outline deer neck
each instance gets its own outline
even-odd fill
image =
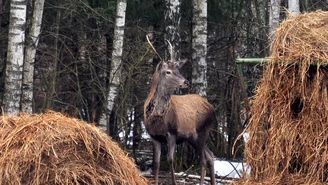
[[[156,89],[153,94],[147,106],[147,117],[154,116],[159,117],[163,117],[166,113],[170,104],[170,101],[172,93],[161,86],[162,85],[157,84]]]

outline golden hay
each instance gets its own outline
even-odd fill
[[[146,179],[141,176],[132,159],[130,159],[124,151],[104,133],[99,129],[77,119],[70,118],[66,117],[59,113],[49,112],[48,113],[36,115],[29,115],[23,114],[18,117],[11,117],[3,116],[0,120],[0,184],[28,184],[33,185],[50,184],[77,184],[98,185],[102,184],[111,185],[140,185],[147,184]]]
[[[276,31],[275,37],[272,43],[272,54],[273,58],[277,61],[300,62],[311,63],[315,62],[320,63],[327,62],[328,54],[328,12],[319,10],[315,12],[306,13],[295,16],[290,14],[288,19],[283,22]]]
[[[245,131],[250,133],[245,150],[247,163],[251,168],[251,175],[233,183],[234,184],[315,184],[324,184],[328,182],[328,77],[328,67],[323,65],[328,61],[328,12],[317,11],[291,17],[280,25],[272,45],[273,51],[270,62],[265,70],[252,104],[250,113],[251,117],[250,122]]]

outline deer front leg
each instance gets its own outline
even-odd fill
[[[155,182],[155,185],[158,185],[158,179],[160,163],[161,147],[161,143],[158,141],[154,139],[153,140],[153,166]]]
[[[176,136],[174,135],[172,135],[168,133],[167,135],[168,151],[168,160],[170,167],[171,173],[172,185],[176,185],[176,181],[174,171],[175,171],[174,168],[174,158],[176,143]]]

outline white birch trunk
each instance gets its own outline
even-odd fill
[[[28,37],[27,42],[25,53],[24,63],[23,70],[23,74],[22,95],[21,110],[24,112],[31,114],[33,113],[33,105],[32,107],[33,99],[33,87],[34,71],[34,67],[36,51],[39,39],[40,32],[42,20],[44,3],[44,0],[35,0],[34,3],[33,17],[31,21],[31,25]]]
[[[297,15],[300,13],[300,7],[299,0],[288,0],[288,9],[292,14]]]
[[[178,61],[179,59],[180,61],[180,43],[181,41],[179,32],[181,16],[180,11],[180,0],[165,0],[166,5],[165,14],[165,33],[164,38],[165,36],[165,43],[167,47],[166,46],[165,59],[166,61],[169,60],[173,59]],[[171,55],[171,48],[170,46],[166,41],[167,40],[172,44],[173,48],[173,52]]]
[[[270,3],[270,9],[269,26],[269,30],[270,38],[272,41],[274,37],[274,33],[279,26],[280,14],[280,6],[281,0],[271,0]]]
[[[113,45],[112,57],[110,69],[110,81],[108,93],[106,98],[107,100],[105,109],[100,118],[99,125],[102,129],[108,130],[107,125],[109,121],[110,114],[112,111],[114,106],[114,102],[118,93],[118,88],[120,84],[121,74],[121,68],[123,49],[124,31],[126,11],[127,4],[127,0],[118,0],[117,3],[116,14],[115,25]]]
[[[27,0],[10,0],[10,13],[8,41],[7,62],[6,69],[5,86],[5,90],[3,102],[3,109],[5,114],[10,115],[18,115],[20,110],[20,106],[22,90],[22,84],[24,53],[25,32]]]
[[[206,60],[207,54],[207,0],[193,0],[193,28],[192,33],[193,37],[192,42],[192,64],[193,68],[192,73],[192,84],[194,93],[196,93],[202,96],[206,96],[207,82],[207,64]]]

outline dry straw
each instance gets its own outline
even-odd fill
[[[286,185],[293,184],[326,184],[328,180],[328,99],[327,95],[328,87],[328,66],[324,66],[328,61],[328,12],[317,11],[296,16],[291,16],[281,24],[276,33],[272,45],[272,52],[271,61],[267,66],[252,102],[250,123],[245,131],[250,133],[245,152],[247,162],[251,169],[251,174],[232,184],[282,184]]]
[[[124,151],[103,132],[99,129],[77,119],[70,118],[66,117],[59,113],[49,112],[48,113],[36,115],[27,115],[23,114],[18,117],[12,117],[2,116],[0,119],[0,184],[13,185],[25,184],[28,185],[76,184],[85,185],[143,185],[147,184],[146,179],[141,176],[132,159],[130,159]]]

